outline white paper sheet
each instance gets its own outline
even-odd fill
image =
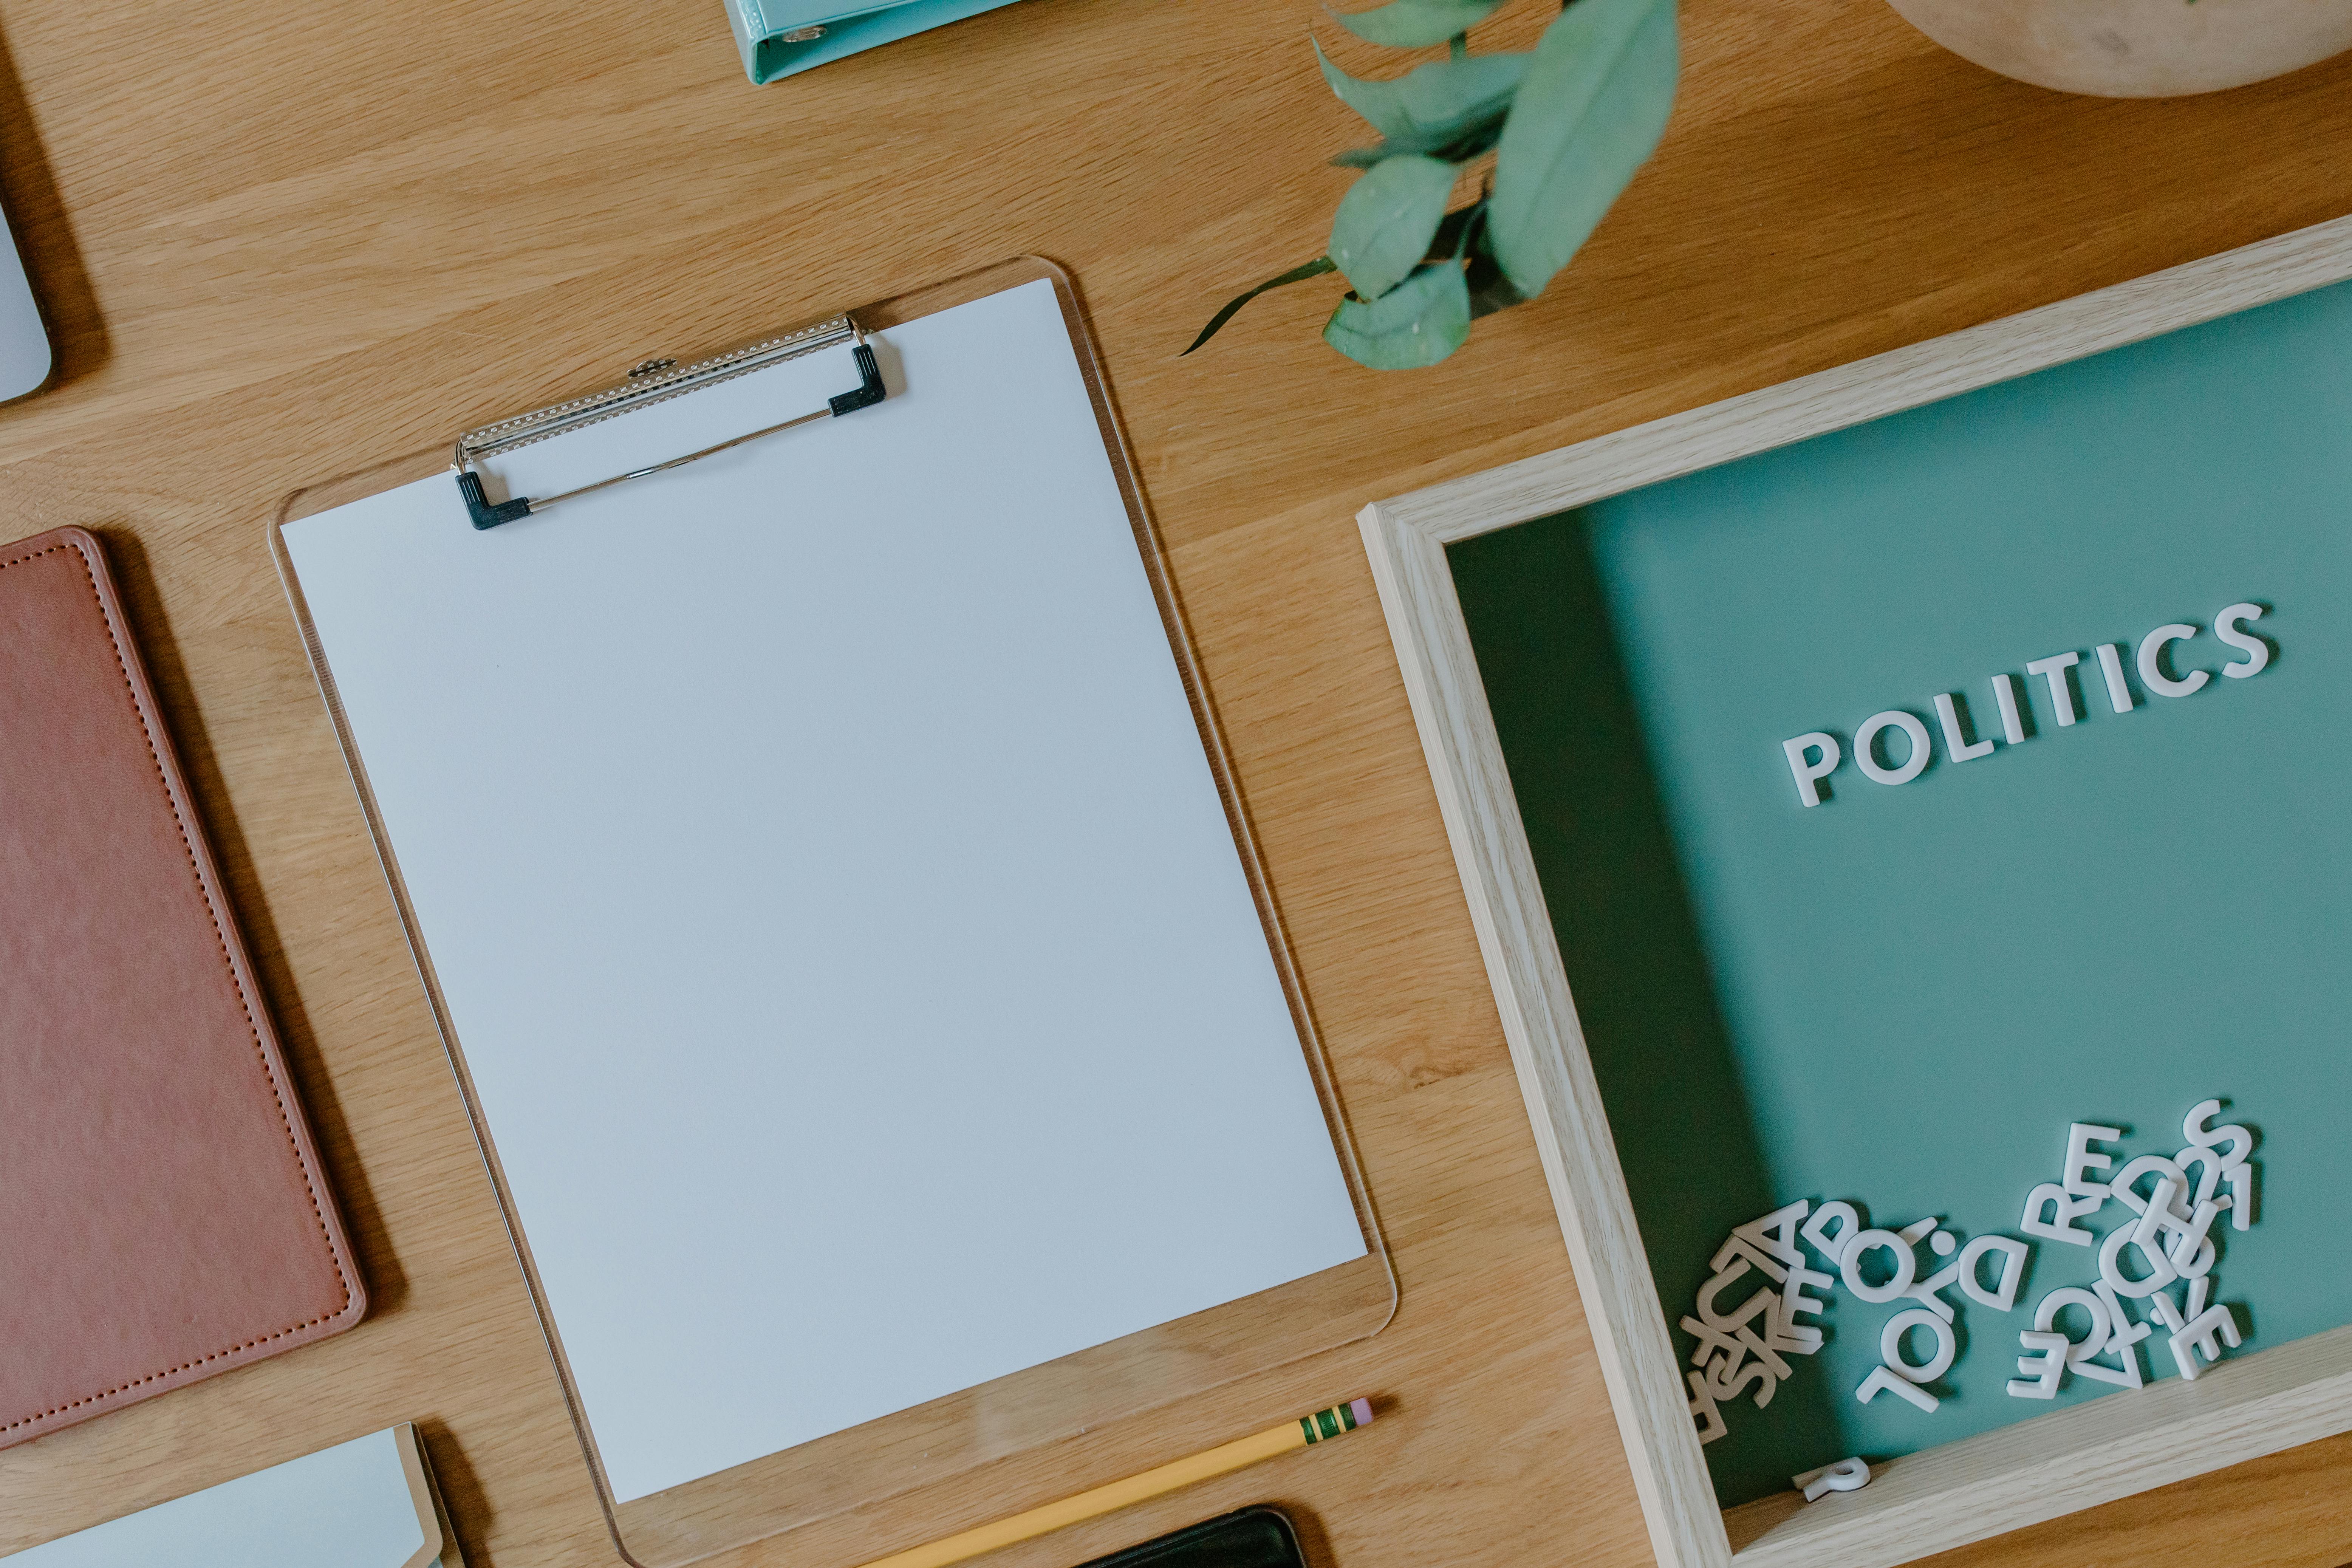
[[[379,804],[616,1497],[624,1501],[1360,1257],[1366,1249],[1050,285],[1040,280],[886,333],[906,390],[884,404],[478,533],[441,477],[289,525],[284,535]],[[548,493],[800,413],[857,382],[844,348],[513,453],[491,493]]]
[[[426,1547],[428,1523],[437,1537],[440,1527],[419,1512],[403,1467],[401,1428],[390,1428],[250,1474],[6,1557],[13,1568],[413,1568]],[[459,1568],[455,1551],[426,1562],[436,1568]]]

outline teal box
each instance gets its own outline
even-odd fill
[[[1962,1238],[2006,1235],[2035,1245],[2012,1311],[1964,1302],[1933,1414],[1893,1397],[1857,1401],[1895,1310],[1835,1289],[1820,1354],[1798,1363],[1768,1408],[1727,1402],[1727,1436],[1704,1450],[1726,1506],[1787,1489],[1791,1475],[1854,1453],[1882,1460],[2127,1390],[2076,1376],[2050,1402],[2009,1394],[2036,1302],[2098,1278],[2094,1248],[2034,1239],[2020,1224],[2029,1190],[2058,1180],[2069,1122],[2123,1128],[2117,1156],[2180,1151],[2184,1111],[2210,1097],[2257,1135],[2258,1223],[2222,1237],[2211,1288],[2244,1328],[2246,1355],[2352,1321],[2352,285],[2335,286],[1453,545],[1452,570],[1668,1324],[1687,1314],[1731,1228],[1794,1200],[1855,1202],[1881,1227],[1937,1216]],[[1854,761],[1870,719],[1909,713],[1933,753],[1907,783],[1874,783]],[[1845,760],[1807,807],[1783,743],[1816,731],[1837,738]],[[2263,657],[2216,633],[2223,609],[2250,603]],[[2150,1381],[2178,1374],[2156,1336],[2137,1348]],[[1993,679],[2011,680],[2021,740],[2006,740]],[[1944,735],[1937,696],[1958,693],[1957,747]],[[2112,1203],[2086,1223],[2103,1236],[2134,1215]],[[1906,742],[1886,734],[1874,760],[1896,773]],[[2140,662],[2142,642],[2174,626],[2185,634]],[[2055,685],[2029,667],[2072,653]],[[2114,695],[2097,647],[2118,648]]]
[[[724,0],[750,80],[761,84],[998,7],[1012,0],[902,0],[896,4],[845,8],[838,0]]]

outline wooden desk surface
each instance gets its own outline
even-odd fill
[[[2352,57],[2248,90],[2168,103],[2071,99],[1993,78],[1931,47],[1875,0],[1690,0],[1682,105],[1656,161],[1544,301],[1481,323],[1467,349],[1436,370],[1382,377],[1342,363],[1314,338],[1333,291],[1319,283],[1262,299],[1201,356],[1172,356],[1235,288],[1317,254],[1345,174],[1321,160],[1360,137],[1314,72],[1307,0],[1037,0],[760,90],[743,82],[717,0],[554,7],[502,0],[310,6],[238,0],[173,10],[0,0],[0,182],[63,340],[58,384],[0,415],[0,538],[79,522],[107,537],[368,1268],[377,1310],[352,1334],[0,1454],[0,1552],[22,1546],[404,1418],[424,1424],[473,1568],[550,1568],[614,1561],[382,880],[264,545],[263,525],[288,491],[600,380],[648,353],[708,347],[1027,250],[1063,261],[1080,279],[1349,1107],[1402,1285],[1400,1314],[1376,1340],[1175,1411],[1166,1439],[1193,1447],[1360,1390],[1393,1402],[1371,1433],[1002,1555],[1002,1568],[1049,1568],[1251,1500],[1292,1507],[1324,1568],[1648,1562],[1647,1545],[1351,515],[1361,503],[2352,211]],[[1952,1555],[1971,1565],[2199,1564],[2332,1568],[2352,1557],[2352,1437],[2310,1447]],[[837,1521],[802,1542],[716,1560],[827,1568],[1055,1489],[1050,1458],[992,1493]],[[1531,37],[1548,8],[1518,0],[1496,32]]]

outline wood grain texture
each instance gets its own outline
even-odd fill
[[[2251,246],[1365,507],[1358,520],[1526,1100],[1658,1561],[1709,1568],[1885,1568],[2352,1428],[2352,1327],[2242,1358],[2223,1376],[2169,1382],[2130,1401],[2105,1400],[1913,1454],[1879,1468],[1869,1489],[1809,1507],[1790,1491],[1720,1514],[1685,1401],[1690,1372],[1674,1348],[1574,1006],[1555,932],[1445,553],[1446,545],[2352,277],[2352,219],[2336,219]]]
[[[1442,545],[1566,510],[1695,470],[1784,446],[2342,280],[2352,274],[2352,217],[2323,223],[2263,242],[1769,387],[1382,501],[1379,510],[1391,530],[1407,530]]]
[[[352,1334],[0,1454],[0,1552],[409,1418],[419,1422],[473,1568],[579,1568],[614,1562],[484,1175],[264,544],[263,525],[292,489],[596,384],[647,355],[718,346],[1025,251],[1068,265],[1084,293],[1401,1279],[1399,1317],[1377,1339],[1176,1409],[1155,1433],[1094,1436],[1143,1462],[1361,1391],[1386,1398],[1371,1432],[996,1555],[991,1568],[1051,1568],[1257,1500],[1292,1508],[1320,1568],[1643,1564],[1653,1553],[1352,515],[1362,505],[2352,212],[2352,61],[2209,99],[2144,104],[2068,99],[1993,78],[1935,48],[1874,0],[1692,0],[1682,103],[1656,160],[1543,301],[1481,322],[1469,348],[1433,371],[1383,377],[1339,361],[1313,337],[1333,295],[1313,283],[1261,299],[1199,355],[1173,356],[1231,292],[1319,251],[1345,174],[1322,160],[1360,138],[1306,52],[1308,0],[1034,0],[760,90],[744,84],[716,0],[562,9],[500,0],[322,7],[222,0],[188,14],[0,0],[0,185],[61,339],[58,384],[0,413],[0,515],[13,537],[74,521],[105,534],[378,1302]],[[1964,1550],[1951,1568],[2204,1564],[2332,1568],[2352,1557],[2352,1443],[2337,1438]],[[1053,1495],[1051,1453],[987,1489],[842,1517],[814,1539],[715,1558],[729,1568],[840,1565]],[[1542,0],[1512,0],[1493,45],[1522,47],[1546,17]],[[1377,71],[1376,53],[1323,26],[1340,64]]]
[[[2094,1401],[1875,1467],[1870,1486],[1830,1508],[1789,1503],[1794,1492],[1745,1505],[1727,1515],[1739,1568],[1820,1568],[1912,1560],[2202,1473],[2305,1441],[2335,1436],[2352,1426],[2352,1328],[2344,1328],[2223,1363],[2192,1382],[2169,1377],[2140,1391],[2143,1397]]]
[[[1360,514],[1366,545],[1514,1063],[1651,1537],[1661,1568],[1726,1568],[1732,1558],[1710,1480],[1685,1404],[1680,1363],[1658,1300],[1601,1092],[1586,1046],[1440,535],[1398,520],[1378,503]]]

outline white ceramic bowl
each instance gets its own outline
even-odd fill
[[[2059,90],[2108,97],[2165,97],[2207,92],[2266,79],[2352,48],[2352,0],[1889,0],[1896,11],[1932,39],[1980,66],[2020,80]]]

